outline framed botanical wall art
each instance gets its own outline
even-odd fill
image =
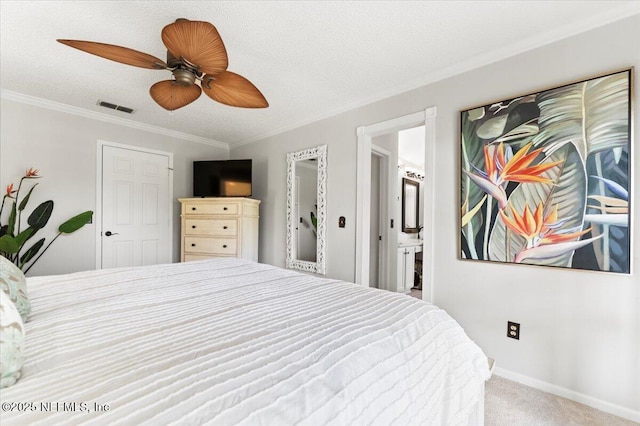
[[[461,258],[466,259],[549,266],[630,274],[630,233],[632,73],[633,68],[466,110],[461,113]]]

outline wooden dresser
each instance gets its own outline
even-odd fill
[[[180,198],[181,206],[181,262],[205,259],[215,257],[234,257],[258,261],[258,246],[259,200],[243,198],[220,197],[222,198]]]

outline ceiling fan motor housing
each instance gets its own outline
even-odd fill
[[[187,63],[183,60],[177,58],[168,51],[167,52],[167,64],[170,69],[173,69],[172,73],[175,79],[175,84],[182,86],[192,86],[195,82],[197,71]]]
[[[195,82],[195,74],[189,70],[185,69],[175,69],[173,73],[175,80],[175,84],[182,86],[192,86]]]

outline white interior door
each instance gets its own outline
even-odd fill
[[[102,156],[100,245],[101,261],[98,266],[104,268],[138,266],[171,262],[171,209],[170,200],[172,155],[116,146],[101,145]]]

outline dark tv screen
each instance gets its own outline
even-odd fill
[[[225,160],[203,161],[194,161],[193,170],[194,174],[193,185],[193,193],[194,197],[247,197],[252,195],[252,160]]]

